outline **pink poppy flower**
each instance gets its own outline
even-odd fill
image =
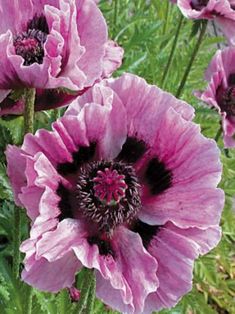
[[[1,57],[0,64],[1,68],[0,79],[0,115],[7,114],[18,114],[23,112],[24,103],[22,99],[15,99],[15,95],[12,95],[12,90],[26,88],[37,88],[36,105],[36,110],[48,109],[66,104],[98,81],[111,75],[114,70],[120,66],[124,50],[107,38],[107,27],[104,17],[93,0],[76,1],[72,0],[36,0],[10,1],[0,0],[0,25]],[[65,89],[75,92],[71,94],[66,93]]]
[[[220,238],[219,222],[224,200],[223,191],[217,188],[221,175],[221,164],[219,158],[219,151],[214,140],[207,139],[201,134],[198,126],[191,121],[195,112],[191,106],[134,75],[126,74],[116,80],[107,80],[97,84],[70,105],[65,115],[54,123],[52,131],[40,130],[34,135],[28,134],[25,138],[22,147],[9,146],[7,150],[8,171],[17,204],[25,207],[32,222],[30,238],[22,244],[21,249],[26,254],[22,279],[29,284],[39,289],[54,292],[73,285],[75,272],[80,270],[82,266],[95,269],[97,284],[96,296],[109,306],[123,313],[134,314],[147,313],[175,305],[183,295],[192,288],[193,261],[201,254],[205,254],[217,244]]]
[[[177,0],[177,4],[185,17],[192,19],[213,19],[221,29],[221,30],[227,38],[230,44],[235,45],[235,0]]]
[[[235,47],[231,47],[223,50],[218,50],[211,62],[205,74],[205,78],[209,83],[205,91],[203,92],[196,92],[195,95],[200,99],[205,102],[210,106],[217,109],[221,116],[224,138],[224,144],[226,148],[235,147],[235,64],[234,60],[235,56]]]

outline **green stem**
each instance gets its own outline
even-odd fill
[[[218,141],[222,133],[222,127],[220,127],[217,132],[214,139],[216,142]]]
[[[33,290],[31,286],[28,286],[28,292],[27,299],[25,305],[25,314],[31,314],[32,310],[32,304],[33,294]]]
[[[115,37],[116,29],[117,22],[118,10],[118,0],[114,0],[114,9],[113,24],[113,38]]]
[[[54,109],[54,121],[55,121],[60,118],[60,113],[59,108],[55,108],[57,109]]]
[[[20,253],[19,249],[21,238],[21,210],[19,207],[15,206],[14,209],[14,229],[13,248],[13,272],[14,278],[18,279],[19,277],[19,273],[20,257]]]
[[[165,21],[163,29],[163,35],[167,34],[166,33],[168,22],[169,13],[169,9],[170,5],[168,0],[166,3],[166,13],[164,21],[165,19]]]
[[[87,309],[89,300],[90,300],[90,289],[92,288],[92,284],[94,276],[93,271],[89,269],[84,269],[84,273],[83,280],[81,288],[81,292],[80,299],[78,305],[78,310],[77,314],[82,314]]]
[[[93,273],[92,277],[91,277],[89,293],[87,301],[87,305],[85,310],[85,314],[92,314],[94,313],[93,309],[94,309],[95,300],[96,292],[96,279],[94,273]]]
[[[35,94],[35,89],[27,89],[25,93],[25,102],[24,121],[24,132],[25,134],[29,133],[33,133],[34,129],[34,112]]]
[[[164,85],[168,75],[173,59],[176,48],[179,35],[183,20],[183,15],[181,14],[178,25],[175,35],[173,43],[169,57],[163,75],[161,83],[161,87],[164,88]]]
[[[188,64],[186,68],[182,79],[178,89],[176,93],[176,97],[180,97],[184,88],[186,82],[192,66],[198,52],[204,36],[206,31],[207,25],[207,21],[203,21],[202,23],[202,27],[198,38],[192,54]]]
[[[25,94],[25,102],[24,121],[24,132],[25,134],[29,133],[33,133],[34,129],[34,106],[35,102],[36,90],[32,88],[30,89],[26,89]],[[32,308],[33,289],[29,285],[28,290],[28,291],[26,303],[26,309],[25,314],[31,314]],[[20,236],[20,229],[19,231],[19,238]]]

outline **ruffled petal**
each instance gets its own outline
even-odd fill
[[[57,292],[63,288],[67,288],[72,286],[75,280],[75,274],[81,267],[81,265],[76,257],[73,252],[68,252],[64,257],[53,262],[49,262],[44,258],[36,259],[31,257],[31,266],[28,270],[25,268],[22,273],[22,280],[28,284],[40,290],[52,292]]]
[[[116,69],[120,67],[122,63],[122,59],[124,54],[124,50],[113,41],[110,40],[106,42],[105,47],[105,55],[103,59],[103,72],[102,77],[106,78],[110,76]]]
[[[126,140],[127,130],[127,120],[126,111],[123,104],[116,93],[114,93],[112,89],[102,84],[96,84],[93,88],[89,90],[70,105],[65,115],[76,115],[83,107],[87,106],[87,113],[89,108],[90,113],[86,115],[86,123],[88,131],[94,129],[93,133],[95,134],[99,132],[101,128],[102,124],[106,123],[102,131],[102,137],[100,137],[98,153],[99,154],[99,158],[108,160],[116,157],[120,151],[122,146]],[[92,111],[97,110],[101,104],[103,113],[102,118],[103,122],[98,119],[99,115],[95,114],[97,122],[96,120],[94,124],[93,114]],[[98,123],[99,129],[97,126]],[[90,104],[89,106],[86,104]],[[98,106],[96,110],[97,104]]]
[[[9,145],[8,144],[6,152],[7,164],[7,173],[10,180],[14,195],[15,203],[19,206],[23,206],[19,198],[19,195],[21,191],[21,188],[26,185],[26,180],[24,170],[25,172],[26,166],[26,162],[23,151],[19,148],[15,146]],[[16,162],[17,159],[17,164]]]
[[[96,80],[102,78],[103,66],[103,59],[105,55],[105,45],[108,39],[107,27],[104,18],[101,13],[94,1],[90,0],[80,0],[76,1],[77,11],[77,22],[78,32],[80,37],[81,43],[86,49],[84,54],[81,58],[78,63],[79,68],[86,74],[86,86],[90,86],[94,84]]]
[[[115,80],[111,80],[107,81],[107,85],[111,87],[121,100],[126,110],[127,114],[128,136],[133,136],[143,140],[151,146],[153,143],[158,123],[161,119],[161,115],[169,108],[172,107],[186,119],[192,120],[194,113],[194,109],[186,103],[177,99],[172,95],[163,91],[155,86],[147,84],[145,80],[137,76],[130,74],[125,74]]]
[[[151,257],[144,248],[140,236],[123,227],[120,227],[113,239],[111,244],[114,251],[114,257],[101,255],[99,253],[98,246],[85,243],[81,246],[74,247],[74,251],[78,258],[85,267],[97,269],[101,275],[97,275],[98,282],[97,287],[97,295],[105,303],[119,311],[125,310],[127,314],[140,313],[143,311],[144,303],[146,296],[157,289],[158,283],[156,276],[157,263],[154,258]],[[107,295],[107,288],[111,285],[112,287]],[[122,302],[117,302],[118,300],[122,300]]]
[[[218,244],[221,235],[218,227],[206,229],[204,230],[195,228],[183,229],[178,228],[172,224],[169,223],[161,228],[159,232],[152,241],[148,249],[151,255],[155,257],[158,262],[157,276],[159,280],[159,287],[156,292],[149,295],[146,300],[144,314],[152,313],[153,310],[158,311],[163,308],[170,308],[176,305],[182,297],[185,294],[191,290],[192,286],[193,269],[194,261],[200,254],[204,254]]]
[[[219,150],[213,140],[206,139],[200,132],[199,128],[196,124],[185,120],[177,113],[173,109],[169,109],[167,113],[158,126],[154,148],[152,152],[152,157],[156,156],[172,174],[170,187],[161,194],[154,196],[149,195],[148,190],[145,189],[142,201],[143,208],[139,214],[140,218],[150,225],[161,225],[170,220],[178,226],[185,227],[198,227],[202,228],[218,224],[219,222],[224,202],[224,194],[222,190],[216,188],[221,178],[222,167],[219,158]]]

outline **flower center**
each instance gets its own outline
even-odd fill
[[[86,164],[81,170],[77,183],[76,195],[77,203],[77,207],[88,220],[98,225],[98,229],[102,232],[106,232],[109,236],[116,227],[121,224],[128,224],[136,217],[137,213],[141,206],[138,180],[133,167],[127,164],[120,162],[108,162],[104,161],[98,162],[93,161]]]
[[[34,63],[42,64],[44,55],[44,44],[48,35],[49,31],[46,19],[42,14],[40,17],[36,16],[29,22],[27,27],[27,31],[24,32],[15,36],[14,40],[15,52],[18,55],[22,56],[24,60],[24,66],[28,66]]]
[[[203,7],[204,7],[208,4],[209,0],[192,0],[191,3],[192,10],[193,9],[197,10],[199,11],[203,9]]]
[[[124,180],[125,176],[124,175],[120,175],[115,169],[113,170],[105,167],[104,171],[99,170],[98,172],[97,170],[97,175],[93,180],[94,184],[95,183],[93,188],[95,196],[101,200],[99,201],[105,201],[109,206],[112,202],[116,203],[120,201],[125,195],[125,190],[127,189],[127,185]]]
[[[220,102],[220,106],[221,110],[225,112],[230,116],[235,116],[235,87],[228,87],[222,94],[221,100]]]

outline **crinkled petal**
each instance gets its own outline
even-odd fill
[[[120,227],[112,241],[115,257],[99,255],[98,247],[95,245],[91,246],[87,243],[84,242],[81,246],[74,247],[74,251],[78,258],[85,267],[97,269],[101,275],[97,275],[98,280],[97,291],[97,295],[103,302],[119,311],[125,309],[126,313],[142,313],[145,299],[148,294],[156,290],[158,285],[156,274],[157,264],[154,258],[151,257],[144,248],[140,236],[123,227]],[[107,295],[107,286],[112,288]],[[108,283],[106,287],[104,280]],[[116,300],[123,300],[120,303]]]
[[[110,40],[106,42],[105,47],[105,55],[103,61],[103,72],[102,77],[106,78],[110,76],[116,69],[120,67],[122,63],[122,59],[124,54],[124,50],[113,41]]]
[[[111,87],[120,99],[125,107],[127,114],[128,135],[138,137],[136,138],[142,139],[151,146],[153,142],[157,126],[162,114],[164,114],[168,108],[172,107],[186,119],[192,119],[194,115],[194,109],[183,101],[177,99],[172,95],[163,91],[155,86],[147,84],[145,80],[135,75],[129,74],[125,74],[115,80],[108,80],[107,85]]]
[[[182,297],[185,294],[191,290],[192,286],[193,269],[194,261],[201,253],[205,253],[217,245],[221,235],[218,227],[206,229],[204,230],[195,228],[181,229],[169,223],[163,227],[162,227],[149,246],[148,251],[156,258],[158,265],[157,276],[159,280],[159,287],[156,292],[149,295],[146,300],[144,314],[152,313],[152,311],[158,311],[163,308],[170,308],[176,305]]]
[[[156,196],[152,196],[147,193],[143,196],[142,203],[143,207],[139,215],[146,223],[160,225],[170,221],[174,222],[177,226],[186,227],[198,227],[202,228],[218,224],[219,222],[224,202],[224,194],[222,190],[216,188],[221,178],[222,167],[219,157],[219,150],[213,140],[206,139],[200,132],[199,128],[196,124],[185,120],[171,108],[167,113],[158,126],[158,130],[152,155],[157,157],[172,173],[171,186],[163,193]]]
[[[69,252],[60,259],[53,262],[48,262],[45,258],[35,259],[31,259],[31,263],[32,265],[28,271],[25,268],[22,273],[22,280],[28,284],[40,290],[52,292],[57,292],[64,288],[71,287],[75,280],[75,274],[82,266],[73,252]]]
[[[92,86],[96,80],[102,77],[103,67],[103,59],[105,55],[105,45],[108,39],[107,36],[107,28],[105,20],[97,6],[92,0],[80,0],[76,1],[77,11],[77,22],[78,32],[80,37],[81,43],[86,49],[84,54],[81,58],[78,63],[79,68],[86,74],[86,86]]]

